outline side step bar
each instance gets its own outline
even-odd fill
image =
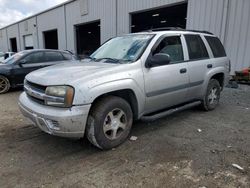
[[[158,119],[162,118],[166,116],[168,116],[174,113],[186,110],[187,109],[197,106],[201,104],[201,101],[197,101],[195,102],[189,103],[185,105],[178,107],[167,110],[151,116],[145,116],[141,117],[141,120],[144,121],[154,121]]]

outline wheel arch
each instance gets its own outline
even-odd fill
[[[12,83],[13,85],[13,83],[11,79],[11,76],[9,76],[5,74],[0,73],[0,76],[2,76],[8,79],[9,82],[11,87],[13,87]]]
[[[213,79],[217,80],[219,83],[222,89],[223,89],[225,83],[224,82],[225,78],[225,74],[222,72],[218,73],[217,73],[213,75],[210,79],[210,80]]]
[[[105,93],[98,96],[93,100],[92,104],[94,104],[101,99],[106,97],[109,96],[114,96],[119,97],[123,99],[128,102],[131,107],[135,121],[136,120],[139,118],[139,105],[135,92],[131,89],[119,89],[121,90],[117,90]]]
[[[203,87],[202,96],[204,96],[206,92],[209,82],[211,79],[215,79],[218,80],[221,86],[221,89],[223,89],[225,83],[224,79],[225,80],[226,75],[224,67],[217,67],[213,69],[212,69],[207,73],[205,77],[206,77]]]

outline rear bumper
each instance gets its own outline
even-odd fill
[[[72,138],[80,138],[84,136],[85,129],[87,121],[88,115],[91,105],[75,106],[69,109],[53,107],[41,105],[33,101],[28,98],[24,91],[20,96],[19,101],[19,108],[23,115],[32,121],[34,125],[38,127],[43,131],[49,134],[57,136]]]

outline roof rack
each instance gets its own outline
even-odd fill
[[[144,32],[148,32],[161,31],[184,31],[195,32],[209,34],[213,35],[213,33],[206,31],[192,30],[188,30],[178,27],[164,27],[162,28],[155,28],[144,31]]]
[[[154,28],[146,30],[144,30],[148,32],[159,31],[165,31],[178,30],[183,30],[183,28],[177,27],[163,27],[161,28]]]
[[[201,30],[186,30],[184,31],[197,32],[207,34],[215,35],[213,33],[208,31],[203,30],[199,31]]]

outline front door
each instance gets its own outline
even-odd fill
[[[150,57],[158,53],[163,53],[168,54],[171,60],[169,64],[162,66],[154,66],[150,68],[144,68],[145,87],[146,95],[146,113],[155,112],[153,111],[159,110],[179,104],[185,102],[189,84],[188,66],[184,59],[183,40],[184,40],[183,36],[180,35],[176,36],[169,36],[163,37],[157,41],[151,52]]]
[[[44,57],[44,52],[36,52],[29,54],[20,60],[14,65],[13,70],[13,74],[12,74],[14,78],[13,79],[15,83],[15,85],[22,85],[25,77],[27,74],[33,71],[43,67]]]

